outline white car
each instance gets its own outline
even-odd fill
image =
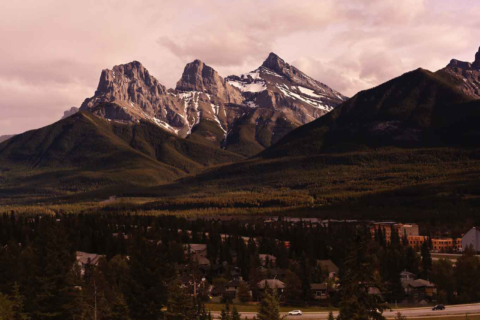
[[[300,310],[292,310],[294,311],[290,311],[288,314],[288,315],[293,316],[297,315],[300,316],[302,315],[302,311]]]

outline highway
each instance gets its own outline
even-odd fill
[[[384,316],[388,319],[393,319],[399,311],[400,312],[409,318],[416,318],[442,316],[464,316],[467,314],[480,314],[480,304],[469,304],[467,305],[460,305],[450,306],[446,305],[446,309],[433,311],[431,307],[425,307],[402,309],[396,309],[384,312]],[[328,319],[328,312],[303,312],[303,316],[292,316],[286,318],[288,319]],[[241,315],[242,319],[246,317],[250,319],[257,315],[255,312],[242,312]],[[220,312],[213,312],[212,314],[216,319],[219,318]],[[333,312],[334,316],[338,316],[338,312]],[[296,308],[292,308],[293,311]],[[283,315],[287,315],[284,312]]]

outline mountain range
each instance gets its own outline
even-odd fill
[[[199,60],[187,64],[175,89],[167,89],[139,62],[135,61],[124,65],[115,66],[112,70],[103,70],[94,96],[85,100],[79,110],[89,111],[100,117],[116,122],[125,123],[135,123],[141,120],[149,121],[181,137],[225,149],[246,156],[252,156],[279,140],[288,132],[325,114],[344,101],[346,97],[320,82],[313,79],[289,64],[272,52],[260,67],[249,73],[238,76],[230,76],[224,79],[212,68]]]
[[[455,210],[450,205],[453,196],[457,204],[473,210],[478,206],[480,161],[479,142],[480,101],[478,95],[479,50],[473,63],[451,61],[447,67],[436,72],[420,69],[408,72],[374,88],[362,91],[349,99],[303,73],[273,54],[257,69],[247,74],[222,78],[215,70],[198,60],[188,64],[175,89],[165,89],[138,61],[103,71],[95,96],[84,101],[79,112],[50,126],[18,135],[0,144],[0,198],[32,194],[45,199],[83,195],[88,199],[111,193],[165,199],[161,204],[141,205],[141,210],[177,208],[213,208],[239,206],[250,212],[271,212],[289,204],[324,212],[351,211],[347,204],[381,215],[385,209],[400,214],[406,210]]]

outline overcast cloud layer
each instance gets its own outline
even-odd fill
[[[50,124],[61,118],[64,110],[80,105],[86,97],[92,96],[96,88],[101,70],[138,59],[165,86],[174,87],[186,63],[198,58],[215,68],[223,76],[251,71],[260,65],[271,50],[306,73],[348,96],[377,85],[410,70],[420,67],[434,71],[443,67],[453,58],[472,62],[480,43],[480,5],[477,0],[215,0],[146,0],[142,1],[124,0],[28,0],[18,1],[0,0],[0,130],[0,135],[18,133]]]

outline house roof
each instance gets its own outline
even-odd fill
[[[270,269],[269,271],[271,275],[283,276],[287,274],[288,270],[287,269],[273,268],[274,269]]]
[[[89,253],[78,251],[76,253],[76,258],[77,262],[82,264],[86,264],[91,263],[89,264],[95,265],[97,264],[100,258],[104,257],[103,255],[99,255],[94,253]]]
[[[210,263],[209,259],[208,259],[197,254],[196,253],[193,259],[200,265],[210,265]]]
[[[276,257],[272,255],[268,254],[259,254],[260,261],[261,260],[266,260],[267,258],[271,261],[275,261],[276,259]]]
[[[311,284],[311,289],[314,290],[327,290],[328,287],[327,284],[323,283],[313,283],[315,284]]]
[[[240,286],[240,285],[242,282],[238,280],[232,280],[234,281],[230,281],[229,284],[228,282],[226,286],[229,287],[236,287]]]
[[[277,279],[266,279],[264,280],[263,280],[258,283],[258,287],[262,289],[265,289],[266,285],[268,285],[268,287],[273,288],[281,289],[285,288],[285,284],[281,281]]]
[[[189,247],[191,251],[195,252],[199,252],[203,251],[207,249],[207,245],[205,244],[185,244],[184,247],[188,252]]]
[[[211,291],[212,294],[222,294],[226,292],[226,287],[223,285],[214,285]]]
[[[331,260],[317,260],[318,265],[322,267],[328,269],[329,272],[333,272],[338,273],[339,269]]]
[[[416,279],[418,280],[414,280],[406,281],[402,284],[405,286],[409,286],[414,288],[427,287],[434,287],[436,286],[432,283],[426,280],[420,279]]]

